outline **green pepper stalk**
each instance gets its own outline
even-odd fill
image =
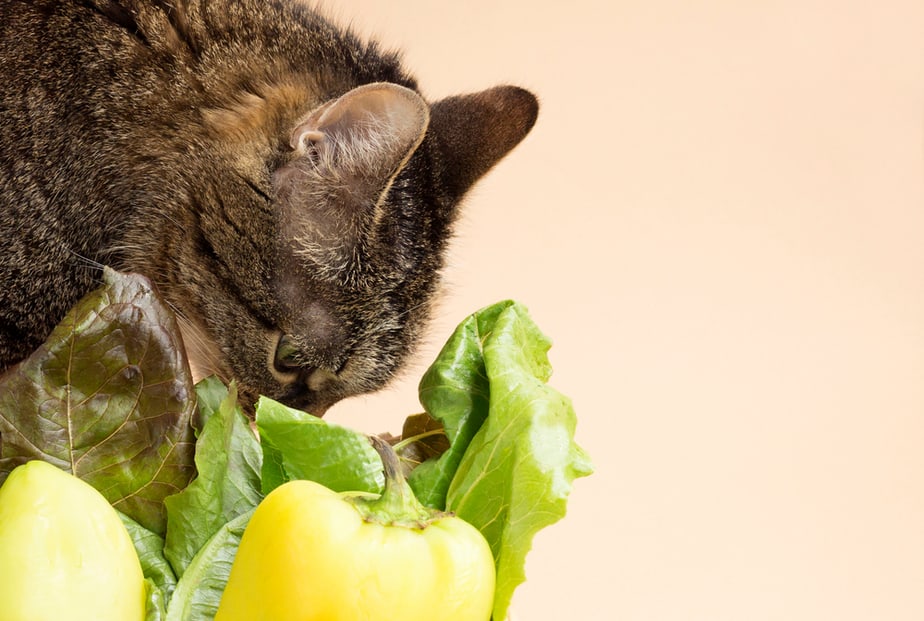
[[[369,436],[370,442],[382,459],[385,480],[382,494],[371,498],[366,495],[347,496],[367,522],[396,526],[423,529],[436,520],[452,516],[452,514],[428,508],[417,499],[402,473],[399,459],[394,449],[388,442],[377,436]]]

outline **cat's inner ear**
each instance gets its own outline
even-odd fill
[[[441,156],[443,185],[454,198],[458,198],[522,140],[532,128],[537,118],[539,106],[537,98],[527,90],[512,86],[499,86],[477,93],[451,97],[438,101],[431,106],[430,134],[436,142]]]
[[[296,124],[290,135],[293,158],[274,173],[274,187],[280,206],[280,232],[283,240],[302,261],[312,263],[315,276],[319,278],[339,278],[341,273],[348,272],[355,258],[353,250],[366,231],[370,231],[383,215],[382,200],[394,180],[423,139],[429,123],[429,108],[420,96],[412,90],[391,83],[375,83],[356,88],[337,98],[318,106]]]
[[[356,88],[336,99],[322,104],[297,123],[291,134],[290,145],[298,157],[308,158],[318,165],[329,168],[349,182],[373,185],[369,189],[382,190],[382,186],[401,169],[422,140],[429,122],[429,108],[417,93],[404,87],[388,83],[373,83]]]

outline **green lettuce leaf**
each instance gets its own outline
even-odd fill
[[[262,476],[263,493],[267,494],[286,481],[305,479],[314,481],[338,492],[352,491],[381,493],[384,483],[381,459],[372,447],[365,434],[286,406],[266,397],[261,397],[256,404],[256,422],[264,454]]]
[[[227,400],[229,393],[229,387],[216,377],[212,376],[200,381],[195,387],[197,402],[197,410],[194,416],[193,423],[197,439],[210,418],[220,411],[223,402]]]
[[[152,579],[146,577],[145,584],[147,593],[145,621],[165,621],[166,617],[166,607],[167,597],[161,588],[157,586]]]
[[[144,577],[149,583],[149,611],[159,605],[163,607],[171,596],[176,586],[177,580],[172,568],[164,555],[164,539],[158,535],[146,529],[124,514],[117,511],[132,540],[140,561]]]
[[[193,458],[194,440],[190,419],[194,408],[193,385],[173,313],[160,302],[146,278],[104,270],[103,286],[77,304],[35,353],[0,379],[0,484],[17,465],[33,459],[45,460],[92,484],[116,508],[157,534],[164,534],[166,518],[162,499],[184,488],[194,474]]]
[[[496,315],[503,307],[495,305],[472,315],[458,326],[420,381],[418,390],[420,402],[429,416],[442,424],[450,444],[449,448],[438,458],[425,461],[410,473],[408,481],[417,498],[427,506],[441,510],[446,507],[446,495],[453,477],[472,439],[488,415],[490,392],[482,351],[482,339],[487,335]]]
[[[211,621],[216,614],[240,541],[253,513],[253,508],[220,527],[197,553],[180,579],[167,608],[166,621]]]
[[[525,580],[525,559],[537,531],[563,518],[574,478],[590,475],[592,468],[588,455],[573,441],[576,419],[570,400],[548,385],[551,369],[547,356],[550,344],[520,304],[508,300],[480,311],[463,323],[451,341],[465,342],[466,355],[454,354],[453,358],[469,368],[467,375],[475,382],[473,393],[480,396],[484,391],[481,375],[486,376],[489,389],[488,414],[464,451],[447,493],[446,508],[477,527],[489,542],[496,561],[497,579],[493,619],[505,619],[514,589]]]
[[[166,498],[168,521],[164,553],[178,576],[183,577],[193,558],[212,536],[228,522],[255,508],[262,498],[260,476],[262,457],[260,444],[250,426],[249,421],[239,406],[235,385],[227,389],[217,378],[208,378],[195,386],[200,398],[200,419],[205,422],[198,439],[195,459],[198,475],[184,491]],[[221,396],[216,411],[215,404]]]

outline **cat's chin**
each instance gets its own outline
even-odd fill
[[[241,407],[251,419],[255,418],[255,405],[261,396],[266,396],[289,407],[306,412],[319,418],[323,417],[327,410],[340,399],[326,396],[322,393],[318,393],[308,390],[299,390],[291,386],[278,394],[272,395],[262,395],[260,391],[245,383],[237,383],[238,400]]]
[[[294,396],[284,395],[278,400],[288,406],[308,413],[319,418],[323,417],[326,412],[335,402],[325,403],[319,400],[317,395],[308,394],[304,396]]]

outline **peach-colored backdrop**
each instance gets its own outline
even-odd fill
[[[447,274],[449,286],[430,340],[404,381],[385,393],[334,407],[331,419],[376,431],[396,430],[404,415],[417,410],[415,380],[451,330],[468,312],[505,297],[519,298],[553,340],[554,385],[573,398],[579,416],[578,441],[593,455],[597,473],[576,483],[567,518],[538,536],[514,605],[519,620],[744,621],[921,621],[924,617],[924,3],[899,1],[585,0],[542,2],[523,0],[326,0],[327,12],[404,53],[432,99],[508,81],[533,89],[544,105],[535,131],[471,196]]]

